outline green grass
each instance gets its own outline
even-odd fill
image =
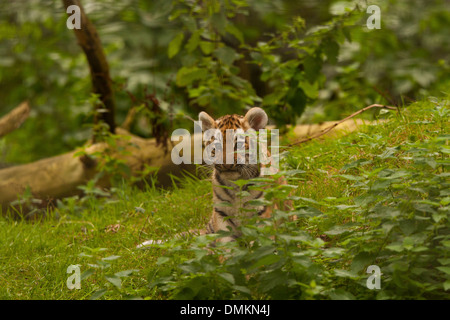
[[[0,299],[88,299],[93,293],[108,284],[103,277],[124,270],[136,269],[135,276],[125,279],[121,291],[111,291],[106,296],[110,298],[123,298],[129,295],[150,294],[147,288],[147,274],[163,251],[157,248],[150,250],[136,250],[135,246],[147,239],[159,239],[170,238],[176,233],[205,223],[210,200],[206,194],[210,191],[208,181],[191,183],[189,188],[175,189],[170,192],[152,189],[145,192],[126,186],[112,190],[110,197],[100,198],[88,197],[82,202],[76,199],[65,200],[56,213],[40,221],[30,222],[3,218],[0,222]],[[82,282],[81,290],[68,290],[65,283],[70,274],[65,273],[69,265],[81,265],[81,272],[94,268],[96,272]],[[111,266],[103,270],[88,265],[96,265],[97,261],[112,255],[121,257],[109,262]],[[90,251],[99,248],[105,248],[94,254]],[[116,231],[107,226],[120,226]],[[84,253],[93,257],[83,257]],[[151,296],[158,298],[157,294]]]
[[[219,263],[216,256],[203,254],[206,241],[202,238],[136,250],[136,245],[147,239],[171,239],[176,233],[194,228],[202,228],[208,221],[212,206],[209,181],[185,178],[179,186],[168,191],[151,188],[140,190],[124,184],[104,193],[90,186],[84,198],[63,199],[57,209],[39,221],[32,222],[5,217],[0,219],[0,299],[87,299],[99,296],[103,299],[144,298],[149,299],[184,298],[311,298],[315,299],[342,298],[370,299],[397,298],[442,298],[450,286],[448,267],[449,222],[448,147],[448,98],[419,102],[402,109],[401,113],[391,112],[387,114],[388,122],[368,127],[338,139],[325,139],[290,148],[284,165],[291,173],[290,178],[298,220],[275,229],[269,222],[261,228],[244,228],[243,240],[228,246],[227,251],[220,247],[211,250],[226,257],[225,262]],[[378,263],[386,276],[382,279],[383,290],[376,292],[364,288],[366,266]],[[82,274],[81,290],[69,290],[66,285],[69,265],[80,265]],[[268,197],[287,197],[286,192],[273,188]],[[201,287],[210,288],[209,294],[202,296]],[[267,235],[279,235],[274,242]],[[278,255],[267,254],[276,251]]]

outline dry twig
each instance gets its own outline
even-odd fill
[[[20,104],[20,105],[4,116],[0,118],[0,137],[1,137],[11,132],[19,127],[28,117],[30,112],[30,108],[28,102],[24,102]]]
[[[350,115],[345,118],[326,128],[310,137],[302,139],[293,143],[288,145],[288,147],[301,144],[312,140],[324,135],[333,129],[340,124],[350,119],[363,112],[372,108],[380,108],[392,110],[398,110],[398,108],[396,107],[388,106],[377,104],[373,104],[371,105],[366,107]]]

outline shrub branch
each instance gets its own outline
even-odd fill
[[[398,108],[390,106],[383,105],[377,104],[373,104],[371,105],[366,107],[354,113],[339,121],[332,125],[313,135],[311,137],[305,138],[288,145],[288,147],[301,144],[315,139],[319,137],[324,135],[329,132],[337,126],[342,123],[350,119],[363,112],[372,108],[379,108],[393,110],[398,110]]]

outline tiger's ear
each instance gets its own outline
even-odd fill
[[[207,130],[215,127],[215,120],[205,112],[204,113],[203,111],[199,113],[199,120],[201,123],[202,127],[202,131],[206,131]]]
[[[258,107],[254,107],[249,110],[246,114],[244,118],[244,120],[245,120],[249,123],[250,127],[257,131],[257,130],[265,128],[268,122],[268,117],[264,110]]]

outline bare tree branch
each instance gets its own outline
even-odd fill
[[[332,125],[317,133],[310,137],[303,139],[300,140],[288,145],[288,147],[301,144],[312,140],[324,135],[333,129],[340,124],[350,119],[363,112],[372,108],[381,108],[393,110],[398,110],[398,108],[390,106],[388,106],[377,104],[373,104],[371,105],[366,107],[358,111],[339,121]]]
[[[6,115],[0,118],[0,137],[1,137],[11,132],[19,127],[28,117],[30,112],[30,108],[28,102],[23,102],[21,104]]]
[[[114,133],[116,125],[115,122],[115,102],[114,93],[112,87],[112,82],[110,76],[108,63],[95,27],[86,15],[80,1],[78,0],[63,0],[64,6],[67,9],[70,5],[75,5],[80,8],[81,28],[79,29],[74,28],[74,30],[78,43],[84,52],[89,63],[91,78],[93,86],[93,92],[100,95],[100,100],[102,101],[102,105],[96,106],[97,110],[102,109],[106,109],[106,112],[96,112],[95,122],[97,123],[101,120],[108,124],[110,132]]]
[[[130,172],[123,172],[124,178],[131,178],[130,174],[141,178],[146,166],[157,168],[157,182],[164,186],[172,185],[173,181],[170,175],[180,175],[186,170],[194,174],[195,170],[195,165],[184,164],[176,165],[171,160],[171,152],[172,145],[169,145],[170,151],[166,152],[158,146],[155,138],[145,139],[131,134],[121,128],[117,128],[116,133],[120,138],[116,141],[117,145],[113,148],[103,141],[59,155],[39,160],[31,163],[0,169],[0,212],[5,212],[11,203],[19,199],[28,187],[34,198],[45,201],[80,194],[81,190],[77,187],[83,185],[96,176],[100,170],[98,164],[102,164],[105,159],[97,155],[108,152],[110,156],[121,161],[130,168]],[[102,188],[110,187],[110,177],[107,173],[97,181],[96,186]],[[193,147],[194,140],[190,140]]]

